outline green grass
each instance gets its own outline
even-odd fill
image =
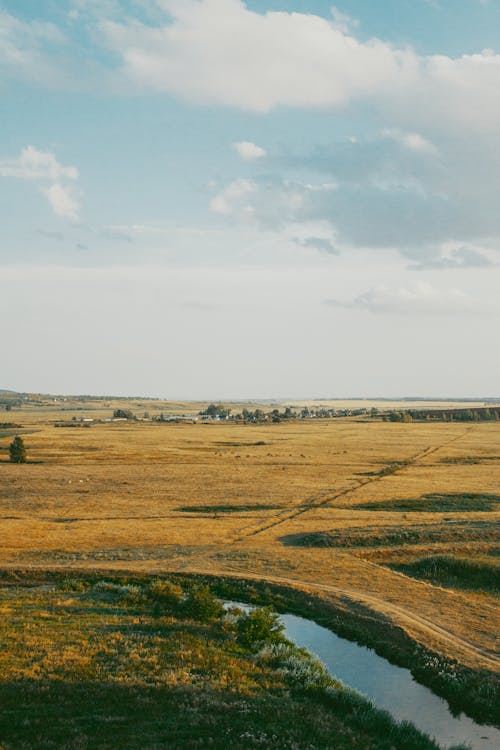
[[[440,555],[423,558],[406,564],[394,564],[389,566],[410,576],[426,580],[441,586],[470,590],[500,593],[500,561],[494,558],[483,556],[485,557],[470,559],[457,556]]]
[[[447,494],[443,493],[425,494],[416,499],[395,499],[378,502],[358,504],[350,507],[354,509],[360,509],[378,511],[423,512],[459,512],[492,511],[500,504],[500,495],[493,494],[471,493],[460,494],[456,493]]]
[[[0,588],[0,744],[2,750],[67,748],[72,750],[172,748],[294,748],[351,750],[362,747],[368,750],[436,750],[436,744],[408,724],[397,725],[388,714],[376,709],[367,701],[330,678],[320,663],[274,633],[272,641],[247,646],[239,636],[239,613],[222,614],[207,588],[181,589],[178,584],[123,580],[100,580],[94,576],[34,587],[19,585]],[[197,607],[197,618],[193,618],[193,601]]]

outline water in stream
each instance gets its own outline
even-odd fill
[[[346,685],[364,694],[378,707],[386,710],[398,721],[407,720],[434,739],[443,748],[461,744],[469,745],[473,750],[500,750],[500,731],[494,727],[478,724],[464,714],[456,717],[450,712],[447,702],[435,694],[428,688],[415,681],[408,669],[395,666],[372,650],[337,636],[331,631],[309,620],[294,615],[286,614],[281,616],[287,638],[316,656],[324,663],[331,675],[339,679]],[[247,605],[238,604],[241,608],[250,609]]]

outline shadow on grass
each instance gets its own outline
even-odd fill
[[[0,459],[0,463],[4,463],[14,465],[40,465],[46,463],[45,461],[39,460],[27,460],[23,462],[13,462],[8,459]]]
[[[268,690],[251,694],[239,694],[237,688],[214,689],[206,686],[149,686],[90,680],[83,674],[73,682],[58,680],[24,680],[0,683],[0,743],[7,748],[21,748],[25,750],[123,748],[128,750],[198,748],[247,748],[261,746],[277,748],[303,747],[316,748],[334,747],[338,750],[360,747],[376,750],[437,750],[437,745],[409,725],[396,726],[388,715],[373,708],[362,697],[342,692],[328,696],[311,693]]]
[[[420,512],[460,512],[493,511],[500,502],[500,495],[479,493],[434,493],[422,495],[419,499],[395,499],[378,502],[358,504],[350,507],[354,509],[359,509],[375,511]]]
[[[441,523],[417,525],[374,527],[357,527],[349,529],[329,530],[306,533],[291,534],[280,537],[279,541],[286,546],[323,548],[396,546],[426,544],[437,542],[476,541],[498,541],[499,526],[495,522],[481,521],[473,522],[453,521],[445,524]]]
[[[389,567],[416,578],[425,580],[441,586],[466,590],[481,591],[500,593],[500,565],[486,559],[470,559],[454,556],[439,555],[422,558],[409,563],[387,565]]]
[[[286,506],[280,505],[267,504],[259,503],[254,504],[240,505],[203,505],[181,506],[174,509],[178,511],[189,513],[201,513],[205,514],[224,513],[230,513],[256,511],[267,510],[279,510],[284,508]]]

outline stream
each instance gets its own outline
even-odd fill
[[[295,615],[285,614],[279,617],[285,626],[285,636],[298,646],[306,649],[321,660],[331,675],[370,699],[376,706],[387,711],[398,721],[410,721],[419,729],[432,737],[443,748],[461,744],[467,745],[474,750],[500,750],[500,730],[488,725],[480,725],[464,714],[453,716],[446,701],[415,680],[408,669],[396,666],[370,649],[340,637],[314,622]],[[235,605],[246,611],[250,609],[249,605],[229,601],[226,605]]]

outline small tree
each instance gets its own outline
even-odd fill
[[[134,420],[136,418],[131,410],[121,409],[120,408],[114,410],[113,415],[114,418],[118,418],[130,420]]]
[[[16,436],[10,445],[9,448],[10,461],[14,463],[25,463],[27,459],[26,458],[26,451],[24,443],[20,436]]]
[[[217,599],[208,586],[203,586],[189,592],[184,603],[184,608],[187,615],[198,621],[206,622],[220,618],[224,613],[224,608],[221,602]]]
[[[279,615],[272,611],[270,607],[256,608],[245,614],[237,621],[237,635],[239,640],[246,645],[250,646],[260,642],[280,642],[283,638],[284,624],[279,620]]]

